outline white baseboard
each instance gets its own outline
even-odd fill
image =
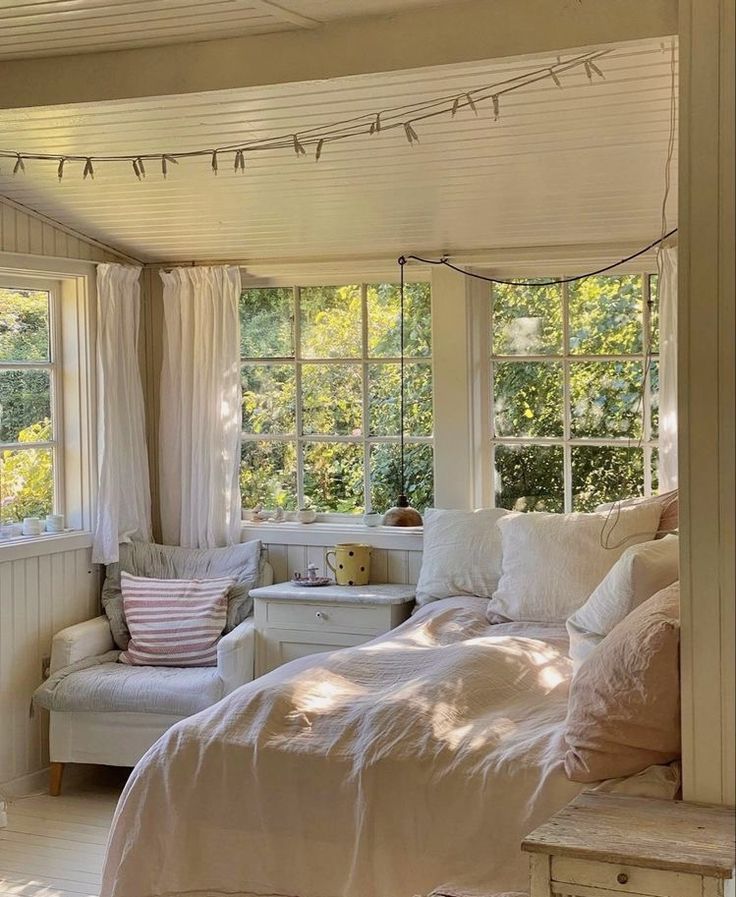
[[[48,767],[34,772],[0,784],[0,798],[8,801],[29,796],[36,793],[46,793],[48,790],[48,776],[49,774]]]

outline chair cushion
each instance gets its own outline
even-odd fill
[[[250,590],[258,584],[261,568],[261,541],[254,540],[229,547],[210,549],[194,549],[139,542],[120,544],[119,562],[107,566],[101,598],[103,607],[108,618],[115,643],[121,650],[127,650],[130,634],[125,619],[119,574],[123,571],[138,576],[156,579],[208,579],[228,577],[236,580],[228,595],[228,611],[225,632],[231,631],[248,616],[252,608]]]
[[[99,658],[101,662],[90,665],[83,662],[67,669],[46,682],[36,693],[35,702],[53,711],[118,712],[158,713],[185,716],[193,714],[219,701],[224,696],[224,686],[216,668],[182,668],[131,666],[108,659],[115,656],[113,651]]]

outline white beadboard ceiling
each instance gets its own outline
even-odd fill
[[[442,0],[26,0],[19,2],[0,1],[0,59],[70,54],[267,33],[304,28],[314,28],[335,19],[389,13],[416,7],[438,5]]]
[[[267,260],[326,260],[394,256],[407,251],[446,251],[571,244],[648,242],[659,233],[665,157],[669,129],[670,57],[654,40],[618,47],[599,63],[607,78],[590,83],[581,69],[564,75],[562,90],[550,80],[505,96],[497,123],[488,108],[480,106],[477,119],[469,110],[416,125],[422,143],[411,147],[399,130],[328,145],[320,162],[286,151],[267,151],[249,156],[245,175],[234,174],[231,158],[221,157],[218,177],[211,173],[209,159],[182,160],[163,181],[158,166],[150,163],[146,181],[137,182],[128,163],[97,164],[95,180],[82,181],[82,165],[69,163],[62,183],[57,182],[55,163],[26,162],[26,174],[12,175],[13,160],[0,164],[0,193],[144,261]],[[92,105],[0,111],[0,139],[5,150],[88,154],[116,154],[183,151],[300,130],[363,113],[479,87],[534,68],[540,60],[506,60],[279,86]],[[673,189],[670,221],[677,208]]]

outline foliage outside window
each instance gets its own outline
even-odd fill
[[[56,509],[55,495],[60,493],[58,482],[60,475],[57,452],[59,418],[55,406],[55,397],[54,296],[50,290],[12,286],[0,286],[0,520],[3,524],[20,522],[27,516],[43,517]]]
[[[359,513],[365,510],[385,511],[394,504],[399,487],[400,381],[399,289],[394,283],[357,285],[246,289],[240,299],[243,400],[243,443],[240,482],[244,506],[291,509],[307,506],[324,513]],[[431,505],[433,494],[431,304],[429,283],[408,283],[405,295],[406,468],[407,494],[413,505],[421,509]]]
[[[589,511],[601,503],[623,497],[650,493],[656,489],[657,438],[658,322],[655,275],[596,276],[570,284],[539,287],[492,285],[492,432],[495,505],[516,510]]]

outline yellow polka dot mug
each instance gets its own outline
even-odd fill
[[[331,550],[326,553],[326,563],[335,576],[335,580],[338,585],[368,585],[370,578],[371,546],[357,543],[339,543]],[[331,555],[334,559],[334,564],[330,561]]]

